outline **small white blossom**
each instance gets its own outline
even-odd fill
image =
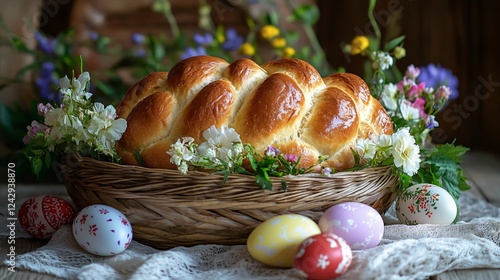
[[[412,120],[416,120],[420,119],[420,111],[416,108],[412,106],[411,106],[410,102],[406,101],[402,102],[401,101],[400,107],[401,117],[406,120],[408,121]]]
[[[389,53],[385,52],[380,52],[380,51],[375,53],[375,58],[378,64],[380,69],[383,70],[389,69],[393,64],[394,61],[392,57]]]
[[[392,152],[394,159],[394,163],[396,167],[403,167],[403,172],[411,176],[417,173],[419,169],[421,159],[419,154],[420,150],[418,146],[415,143],[415,139],[411,135],[408,128],[402,128],[392,135],[392,139],[393,147]]]
[[[214,162],[217,157],[224,161],[228,161],[233,158],[238,156],[243,150],[240,146],[235,144],[241,144],[241,140],[239,135],[233,128],[229,128],[226,126],[222,126],[219,131],[213,124],[212,126],[203,132],[203,137],[208,141],[201,143],[198,147],[198,153],[201,155],[207,155],[211,154],[209,158]],[[215,156],[213,156],[213,151],[215,151]]]
[[[196,158],[195,153],[189,148],[192,143],[194,139],[190,137],[183,137],[181,142],[179,138],[176,143],[172,144],[170,149],[166,152],[171,156],[170,162],[175,164],[181,172],[185,174],[187,171],[187,161],[190,161]]]
[[[390,155],[390,148],[392,145],[392,136],[390,135],[383,134],[375,137],[373,141],[374,141],[377,153],[378,151],[384,159],[389,157]]]
[[[103,104],[96,102],[93,107],[92,118],[89,126],[87,132],[95,136],[97,146],[102,147],[106,149],[111,149],[112,146],[114,146],[115,141],[119,140],[126,129],[127,125],[125,119],[116,119],[116,112],[114,106],[109,105],[105,108]]]
[[[90,80],[90,76],[88,72],[84,72],[77,78],[73,77],[71,82],[67,76],[60,79],[60,91],[64,99],[68,98],[78,102],[84,101],[89,99],[92,95],[91,93],[86,91],[87,85]]]
[[[397,86],[394,84],[390,83],[385,85],[384,86],[382,93],[381,91],[380,99],[383,105],[390,111],[394,111],[397,109],[398,105],[397,98],[396,100],[396,95],[398,91]]]
[[[375,144],[372,140],[368,139],[359,139],[356,143],[356,144],[355,148],[359,155],[365,159],[369,160],[374,158],[376,152],[376,148]]]

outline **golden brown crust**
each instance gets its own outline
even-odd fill
[[[131,88],[119,104],[119,116],[127,118],[128,128],[117,144],[117,150],[125,164],[138,164],[135,153],[139,153],[145,165],[149,167],[175,168],[166,152],[177,139],[188,136],[194,138],[197,143],[204,142],[202,132],[212,125],[233,127],[241,136],[242,142],[251,144],[262,154],[269,145],[277,147],[283,153],[301,156],[300,167],[308,167],[316,163],[320,155],[330,156],[322,165],[344,170],[354,165],[354,158],[351,151],[358,139],[380,134],[392,134],[392,123],[390,118],[377,100],[371,96],[367,85],[359,76],[347,73],[337,73],[322,79],[316,69],[306,62],[298,59],[282,59],[269,62],[260,66],[248,59],[240,59],[230,64],[218,57],[200,56],[181,61],[168,72],[150,74]]]

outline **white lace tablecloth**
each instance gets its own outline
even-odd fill
[[[450,270],[480,268],[500,268],[500,208],[490,204],[476,197],[472,193],[464,192],[459,201],[461,209],[460,222],[450,226],[436,225],[426,225],[408,226],[400,224],[396,217],[393,205],[383,218],[386,224],[384,236],[380,245],[371,249],[353,251],[353,259],[351,267],[340,279],[423,279]],[[54,235],[47,245],[35,251],[17,256],[16,268],[46,273],[69,279],[239,279],[302,279],[294,269],[278,269],[266,267],[253,259],[247,252],[245,246],[232,246],[204,245],[192,247],[179,247],[165,251],[157,250],[134,241],[126,251],[119,255],[111,257],[100,257],[86,253],[81,249],[72,236],[70,226],[65,226]],[[6,229],[0,229],[0,235],[7,235]],[[20,230],[17,237],[27,236]]]

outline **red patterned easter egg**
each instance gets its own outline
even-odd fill
[[[66,224],[71,224],[76,214],[74,208],[65,200],[59,197],[46,195],[40,195],[42,196],[31,197],[23,203],[19,209],[18,215],[18,219],[22,228],[32,236],[41,239],[48,239],[62,226]]]
[[[350,266],[352,259],[352,251],[348,244],[340,237],[331,233],[323,233],[309,237],[303,241],[299,247],[295,256],[294,262],[295,268],[302,273],[309,279],[335,279],[344,273]]]

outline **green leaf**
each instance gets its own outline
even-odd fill
[[[43,163],[42,162],[41,158],[37,157],[31,157],[30,160],[32,165],[32,169],[37,178],[39,178],[40,172],[42,168]]]
[[[140,166],[144,166],[144,163],[141,155],[139,149],[136,149],[135,152],[135,158],[137,162],[138,162]]]
[[[285,180],[282,180],[281,183],[282,188],[285,192],[289,189],[288,188],[287,184]]]
[[[267,173],[263,172],[259,172],[255,177],[256,182],[260,187],[261,189],[265,189],[272,190],[272,184],[267,175]]]
[[[299,7],[293,11],[291,15],[287,18],[288,21],[313,25],[319,20],[320,14],[319,8],[315,5],[309,4],[304,4]]]
[[[386,43],[384,47],[384,51],[388,52],[388,51],[392,50],[392,49],[400,44],[404,41],[405,37],[404,35],[397,37],[393,39],[387,43]]]

